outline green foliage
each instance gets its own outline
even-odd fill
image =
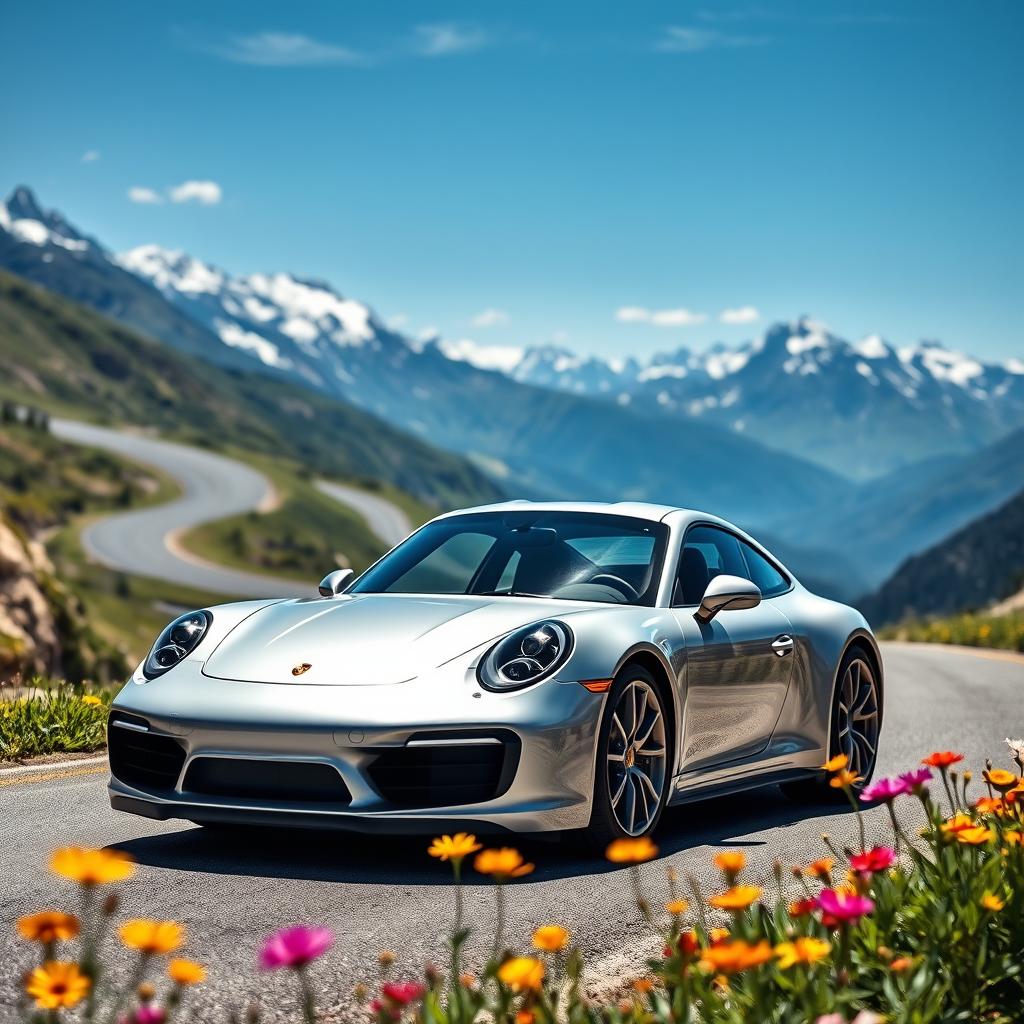
[[[889,639],[995,648],[1024,652],[1024,612],[1014,612],[1000,616],[964,614],[947,618],[905,623],[884,629],[879,635],[884,639]]]
[[[16,760],[48,753],[94,751],[106,746],[105,730],[109,696],[105,694],[86,693],[79,687],[42,679],[34,679],[9,696],[0,696],[0,760]]]

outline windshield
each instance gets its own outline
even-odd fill
[[[348,593],[376,593],[455,594],[518,597],[528,596],[611,603],[652,605],[655,600],[668,529],[661,523],[612,515],[578,512],[502,512],[461,515],[426,525],[359,578]]]

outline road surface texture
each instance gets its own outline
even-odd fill
[[[412,532],[413,526],[405,512],[397,506],[383,497],[336,482],[321,480],[316,482],[316,487],[322,492],[335,500],[352,508],[359,513],[366,522],[370,530],[390,548],[395,546],[403,540]]]
[[[212,452],[140,434],[130,433],[73,421],[52,420],[51,431],[65,441],[101,448],[129,459],[156,467],[180,483],[182,496],[166,504],[108,516],[89,525],[82,533],[83,548],[90,558],[115,570],[157,578],[211,592],[240,597],[312,596],[314,585],[220,566],[185,551],[176,538],[199,524],[269,506],[275,498],[271,482],[262,474],[243,463]],[[409,533],[410,525],[404,513],[386,499],[344,485],[322,481],[317,486],[332,498],[355,509],[389,548]]]
[[[45,870],[49,849],[61,844],[114,845],[138,859],[138,874],[122,888],[123,914],[181,920],[189,931],[188,954],[210,964],[210,981],[196,992],[204,1021],[220,1021],[226,1006],[246,1003],[262,988],[266,1020],[299,1019],[291,980],[275,975],[259,977],[253,966],[261,938],[278,926],[298,922],[323,922],[338,933],[337,945],[314,972],[328,984],[335,1019],[367,1019],[354,1010],[350,988],[358,977],[374,978],[376,953],[385,948],[397,952],[399,976],[412,974],[427,958],[444,964],[444,937],[455,905],[447,867],[425,856],[426,839],[275,830],[227,834],[180,823],[160,823],[112,812],[107,805],[104,773],[29,781],[0,780],[0,814],[5,839],[1,856],[3,925],[0,929],[0,1022],[12,1019],[13,980],[32,955],[12,934],[16,916],[43,907],[74,907],[78,893]],[[887,699],[880,751],[879,775],[910,768],[932,749],[954,748],[965,753],[978,776],[986,756],[1005,761],[1004,736],[1024,733],[1024,659],[908,644],[884,645]],[[793,865],[824,854],[819,835],[826,830],[841,844],[855,842],[855,820],[848,808],[798,806],[771,789],[683,806],[666,814],[658,836],[662,856],[646,872],[658,904],[666,865],[698,877],[706,892],[721,883],[710,863],[715,850],[744,849],[751,865],[749,875],[771,891],[774,858]],[[548,922],[568,925],[599,974],[632,977],[640,971],[651,940],[632,903],[627,872],[558,842],[525,841],[519,844],[538,867],[534,874],[509,886],[509,940],[524,945],[533,926]],[[493,924],[492,889],[471,878],[466,895],[467,918],[473,924],[472,955],[486,954]],[[869,837],[888,838],[885,810],[868,811]]]

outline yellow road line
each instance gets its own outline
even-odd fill
[[[108,772],[108,767],[106,763],[99,765],[91,765],[79,768],[68,768],[46,772],[18,774],[5,777],[4,773],[0,772],[0,788],[23,784],[51,781],[73,777],[104,773]]]

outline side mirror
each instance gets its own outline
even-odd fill
[[[333,597],[340,593],[344,588],[348,580],[353,574],[353,569],[336,569],[325,576],[319,584],[318,588],[319,594],[323,597]]]
[[[761,603],[761,593],[758,587],[752,582],[743,578],[729,575],[720,575],[713,578],[708,584],[699,607],[694,617],[701,623],[709,623],[718,612],[725,610],[736,610],[753,608]]]

